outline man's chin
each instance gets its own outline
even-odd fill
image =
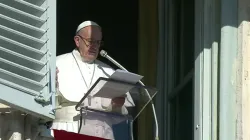
[[[95,57],[99,54],[94,52],[92,52],[94,53],[90,52],[88,53],[89,57]]]
[[[88,62],[92,62],[98,57],[96,55],[88,55],[88,58],[86,59]]]

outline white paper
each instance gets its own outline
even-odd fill
[[[128,72],[121,70],[116,70],[111,76],[110,78],[119,81],[121,81],[129,83],[130,84],[116,82],[110,81],[100,81],[95,87],[90,94],[91,96],[96,97],[108,98],[112,99],[112,98],[124,96],[127,97],[125,102],[125,106],[134,106],[134,103],[129,93],[130,89],[134,87],[133,83],[134,84],[135,84],[140,81],[143,77],[143,76]]]
[[[129,90],[135,86],[128,84],[123,84],[111,81],[99,81],[101,82],[98,82],[102,84],[97,84],[90,94],[91,96],[98,97],[109,98],[111,99],[117,97],[125,96],[128,91],[129,93]]]
[[[136,74],[135,73],[127,72],[123,70],[117,69],[119,70],[117,70],[112,74],[110,78],[116,80],[123,81],[128,83],[135,84],[138,82],[143,78],[143,76]]]

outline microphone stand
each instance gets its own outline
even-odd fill
[[[148,91],[145,89],[147,95],[151,101],[152,108],[154,117],[156,130],[155,135],[155,140],[159,140],[158,129],[158,124],[157,117],[155,109],[154,104],[150,95]],[[128,70],[112,58],[108,55],[106,51],[102,50],[100,51],[100,55],[106,58],[118,67],[123,70],[127,72],[129,72]],[[142,83],[144,82],[139,81],[139,82],[142,86],[146,86]],[[137,116],[142,112],[140,111]]]

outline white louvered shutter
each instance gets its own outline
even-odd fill
[[[47,120],[53,119],[54,115],[53,108],[54,110],[55,82],[55,68],[56,46],[56,0],[0,0],[0,102],[10,106],[13,108],[23,111]]]

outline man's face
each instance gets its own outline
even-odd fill
[[[76,35],[74,39],[77,47],[78,47],[80,53],[84,60],[84,61],[89,62],[93,62],[97,57],[99,53],[99,49],[102,42],[102,33],[100,27],[96,26],[88,26],[80,30],[78,34]]]

